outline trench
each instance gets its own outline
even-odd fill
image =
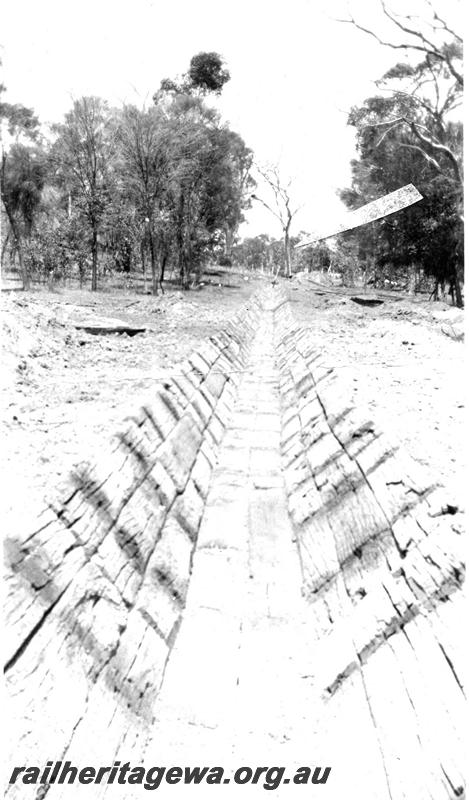
[[[10,537],[7,607],[10,637],[7,677],[13,718],[11,763],[39,764],[62,758],[79,765],[120,763],[182,765],[221,764],[228,774],[243,765],[282,765],[290,775],[300,766],[331,766],[331,775],[320,794],[334,799],[461,797],[463,689],[459,673],[458,629],[462,576],[458,529],[444,509],[454,508],[439,487],[418,476],[416,467],[342,396],[336,375],[316,368],[319,343],[297,326],[283,292],[269,287],[253,300],[247,311],[190,358],[149,407],[139,412],[113,451],[90,471],[75,476],[62,506],[48,509],[34,531]],[[73,787],[74,796],[110,797],[121,790],[105,785]],[[206,786],[166,786],[167,796],[206,796]],[[30,797],[67,798],[71,789],[53,784]],[[283,785],[271,792],[273,797],[297,796],[298,787]],[[24,785],[8,786],[7,797],[26,797]],[[224,797],[239,793],[240,788],[228,783],[217,789]],[[246,785],[242,792],[254,796],[260,787]],[[351,775],[360,787],[350,796]]]

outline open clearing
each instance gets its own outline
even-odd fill
[[[225,287],[208,283],[192,295],[169,292],[159,299],[107,292],[21,295],[6,299],[7,361],[10,389],[5,389],[9,517],[6,529],[6,673],[12,705],[12,763],[45,763],[52,751],[71,764],[85,763],[92,740],[95,763],[130,762],[203,763],[207,754],[233,774],[250,760],[284,764],[288,772],[313,757],[333,774],[324,796],[336,800],[349,794],[349,776],[367,750],[367,775],[360,787],[360,800],[426,800],[427,796],[461,797],[463,755],[459,625],[464,575],[461,542],[462,421],[460,312],[390,294],[354,301],[351,291],[322,287],[305,275],[276,288],[246,275],[224,274]],[[66,800],[60,780],[47,788],[56,800]],[[222,781],[226,798],[236,792],[236,778]],[[294,797],[296,792],[276,786],[274,797]],[[21,784],[9,785],[9,798],[21,798]],[[94,796],[105,799],[113,791],[103,784]]]
[[[23,514],[31,519],[44,503],[44,497],[53,495],[74,464],[93,459],[127,416],[151,396],[155,384],[166,379],[171,369],[206,338],[221,329],[263,282],[261,276],[219,269],[206,273],[202,289],[185,293],[172,289],[157,297],[138,295],[130,291],[104,290],[93,293],[73,289],[2,293],[2,400],[3,480],[6,518],[16,527]],[[464,396],[462,375],[463,343],[447,334],[460,331],[463,313],[442,303],[388,293],[383,305],[365,308],[349,300],[358,290],[324,291],[306,275],[284,284],[288,288],[294,314],[300,324],[312,328],[325,366],[334,366],[356,405],[368,405],[373,419],[458,496],[462,498]],[[129,325],[146,327],[146,332],[132,336],[117,333],[94,335],[74,327],[99,318],[117,319]]]

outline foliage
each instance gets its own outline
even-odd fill
[[[32,231],[36,211],[39,205],[46,175],[46,166],[42,151],[38,147],[19,144],[14,144],[9,151],[8,156],[4,154],[2,169],[2,198],[10,220],[14,219],[15,230],[22,236],[30,236]]]
[[[136,269],[141,255],[141,245],[145,237],[145,223],[141,221],[136,209],[132,204],[128,202],[125,196],[115,198],[108,208],[103,221],[101,240],[101,249],[107,262],[108,271],[130,273]]]
[[[408,183],[415,183],[424,197],[421,202],[398,214],[357,229],[343,237],[357,242],[359,259],[364,266],[371,260],[384,273],[390,265],[395,268],[412,267],[421,268],[426,274],[431,275],[441,284],[447,281],[454,291],[456,282],[461,279],[462,265],[462,227],[459,216],[460,200],[459,186],[455,183],[451,168],[436,168],[418,148],[411,147],[411,135],[396,130],[390,131],[384,139],[378,120],[389,115],[389,105],[400,101],[374,97],[367,100],[361,108],[351,110],[350,120],[357,128],[358,158],[352,162],[352,186],[339,194],[349,208],[356,208]],[[462,134],[460,125],[452,123],[448,125],[448,135],[455,149],[460,147]],[[362,125],[365,119],[374,119],[376,124]]]
[[[198,89],[205,93],[211,92],[216,94],[220,94],[224,85],[230,80],[230,74],[228,70],[223,67],[223,61],[220,55],[215,52],[202,52],[193,56],[191,60],[188,75],[190,86],[194,89]]]
[[[78,276],[82,282],[91,265],[91,289],[98,289],[98,275],[107,269],[128,272],[141,268],[146,281],[146,263],[151,263],[152,290],[155,294],[162,285],[169,264],[178,272],[181,285],[187,289],[198,276],[205,261],[221,250],[228,259],[254,183],[250,175],[253,155],[240,136],[221,121],[219,113],[205,102],[207,94],[218,95],[230,77],[220,55],[214,52],[200,52],[191,59],[188,71],[180,81],[164,81],[151,107],[140,109],[131,105],[111,110],[103,99],[88,96],[76,100],[62,123],[53,126],[53,142],[40,141],[38,120],[31,109],[0,102],[0,111],[13,133],[29,138],[27,143],[17,142],[5,156],[2,166],[2,191],[9,222],[10,250],[15,248],[24,269],[40,280]]]
[[[295,271],[323,271],[328,270],[331,266],[333,254],[327,242],[320,242],[315,245],[300,249],[294,251],[294,261]],[[292,237],[292,245],[294,246],[308,235],[302,231],[298,237]]]
[[[187,289],[192,279],[197,279],[202,263],[221,241],[231,239],[241,220],[245,197],[244,189],[252,158],[251,153],[239,136],[220,123],[218,115],[204,104],[201,99],[186,96],[175,96],[166,108],[172,153],[166,199],[166,236],[171,251],[175,258],[182,286]]]
[[[407,183],[414,183],[424,197],[423,201],[402,212],[344,235],[344,240],[356,242],[358,255],[366,276],[372,267],[376,281],[388,274],[390,269],[422,272],[435,280],[435,297],[440,286],[448,285],[458,304],[462,304],[461,288],[463,263],[462,222],[463,183],[462,172],[462,125],[454,120],[454,113],[461,103],[463,86],[461,37],[434,11],[428,27],[417,25],[414,18],[395,15],[381,0],[382,11],[398,38],[384,39],[351,19],[347,20],[388,47],[419,54],[420,60],[396,63],[377,83],[383,94],[368,98],[362,105],[351,110],[348,123],[356,128],[358,157],[352,163],[352,186],[339,194],[349,208],[355,208]]]
[[[232,252],[234,263],[252,270],[258,270],[263,271],[272,265],[273,261],[272,254],[272,245],[274,240],[266,234],[262,234],[255,237],[247,237],[242,241],[234,246]]]
[[[92,289],[97,290],[98,262],[98,243],[103,219],[106,209],[111,201],[112,183],[111,165],[113,154],[113,143],[111,133],[110,116],[107,104],[98,97],[84,97],[74,102],[72,110],[66,115],[64,124],[54,126],[57,137],[51,152],[51,163],[54,169],[56,183],[68,192],[77,210],[89,228],[90,251],[92,262]]]
[[[39,136],[39,122],[33,110],[20,104],[11,104],[1,99],[5,88],[2,83],[0,87],[0,131],[6,121],[9,135],[14,138],[14,143],[9,147],[4,146],[3,141],[0,169],[0,190],[3,205],[8,220],[13,246],[12,250],[18,257],[24,288],[28,288],[30,280],[23,254],[25,237],[30,237],[33,226],[35,213],[40,201],[45,176],[45,172],[41,149],[37,143]]]
[[[88,232],[80,216],[76,215],[69,217],[64,211],[58,211],[52,221],[46,214],[41,219],[41,225],[36,229],[27,246],[25,256],[27,260],[30,274],[42,281],[47,280],[49,284],[72,277],[79,277],[81,287],[87,275],[91,260],[89,255],[90,249]]]
[[[230,79],[230,73],[224,66],[223,58],[216,52],[200,52],[191,58],[188,72],[178,79],[172,79],[166,78],[161,81],[160,88],[154,96],[155,103],[166,94],[204,95],[211,94],[220,95],[224,86]]]
[[[160,108],[156,107],[141,111],[134,106],[125,106],[116,118],[117,169],[119,204],[122,209],[121,214],[125,217],[128,231],[127,240],[127,257],[130,258],[131,242],[139,238],[141,243],[147,243],[150,251],[153,293],[157,293],[160,280],[158,261],[165,257],[167,247],[165,219],[165,207],[167,200],[173,152],[173,146],[166,116]]]
[[[1,99],[6,89],[4,85],[0,83],[0,123],[6,120],[9,134],[14,137],[18,137],[21,133],[30,140],[38,138],[39,128],[39,121],[33,110],[18,103],[12,104]]]

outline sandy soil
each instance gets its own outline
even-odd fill
[[[165,379],[169,370],[243,307],[262,279],[221,270],[205,275],[203,288],[185,294],[173,289],[157,299],[127,291],[101,291],[93,295],[87,291],[69,290],[2,293],[2,482],[7,530],[41,509],[45,495],[53,495],[73,465],[96,456],[129,413],[150,397],[156,382]],[[335,366],[356,403],[367,404],[379,425],[390,432],[463,501],[463,344],[459,337],[463,313],[440,303],[388,294],[381,306],[367,307],[355,304],[345,290],[323,290],[306,275],[286,284],[297,320],[313,329],[325,366]],[[131,337],[124,334],[92,335],[74,327],[96,318],[108,317],[146,328],[145,332]]]
[[[351,300],[351,296],[365,296],[358,290],[337,290],[323,294],[320,287],[304,277],[299,286],[293,285],[290,290],[293,311],[300,323],[311,328],[323,354],[322,363],[337,370],[355,405],[364,405],[382,430],[408,450],[435,478],[454,491],[461,505],[465,494],[465,455],[464,451],[465,415],[464,345],[463,341],[464,312],[441,302],[428,301],[425,295],[411,298],[395,293],[376,294],[385,302],[375,307],[360,306]]]

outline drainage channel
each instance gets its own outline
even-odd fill
[[[297,769],[332,770],[326,783],[302,791],[308,797],[413,800],[459,796],[458,738],[454,731],[461,687],[454,677],[447,641],[460,595],[459,563],[446,547],[457,534],[444,514],[435,515],[428,499],[433,489],[410,482],[420,503],[410,509],[402,465],[391,448],[384,450],[373,426],[355,423],[334,382],[314,376],[314,341],[291,326],[288,303],[279,291],[268,289],[259,302],[237,350],[223,354],[231,342],[218,341],[218,351],[193,360],[201,391],[190,400],[189,378],[174,385],[167,434],[160,432],[164,407],[155,422],[146,418],[128,452],[142,456],[145,430],[158,438],[128,503],[134,500],[134,512],[151,509],[138,530],[140,547],[150,551],[141,577],[133,549],[106,532],[92,550],[71,539],[82,530],[98,530],[80,517],[65,530],[45,527],[42,556],[31,563],[29,539],[22,547],[17,575],[39,593],[48,587],[46,554],[59,570],[70,552],[79,551],[78,571],[57,574],[72,581],[55,600],[50,590],[45,600],[50,603],[12,665],[10,681],[25,710],[18,722],[30,752],[45,753],[40,731],[62,746],[63,757],[77,765],[124,764],[171,767],[219,766],[224,770],[224,782],[216,787],[217,797],[260,797],[263,783],[238,785],[232,779],[239,767],[286,769],[279,785],[266,787],[272,797],[297,798],[301,789],[291,781]],[[73,787],[73,798],[135,798],[143,788],[107,784]],[[206,798],[208,783],[159,785],[160,798]],[[30,794],[33,799],[66,800],[71,787],[54,785]],[[398,550],[381,516],[393,520],[393,535],[406,533],[407,549]],[[60,709],[47,702],[59,680],[70,692],[56,691]],[[426,696],[424,677],[432,688],[441,686],[441,698]],[[72,543],[62,559],[57,556],[66,534]],[[24,615],[29,621],[38,604],[29,598]],[[31,696],[47,698],[30,716]],[[136,562],[131,572],[127,564],[111,575],[130,553]],[[14,787],[8,797],[25,797],[24,786]],[[38,729],[42,707],[47,710],[47,721]],[[86,637],[80,611],[86,601]],[[419,579],[402,587],[407,572]],[[80,632],[80,649],[71,645]],[[95,490],[92,524],[97,518]],[[419,588],[408,601],[408,588]],[[106,581],[97,569],[106,566]],[[154,503],[156,489],[162,511]],[[233,384],[226,378],[233,367]]]
[[[287,511],[287,499],[281,466],[279,373],[275,355],[273,311],[279,300],[273,292],[252,347],[250,364],[240,384],[237,400],[219,452],[202,521],[183,621],[169,660],[155,712],[155,724],[146,748],[145,763],[221,764],[229,777],[241,766],[284,766],[288,782],[269,792],[274,797],[297,797],[298,786],[287,785],[298,767],[330,766],[341,747],[341,774],[333,777],[320,790],[325,797],[338,797],[347,790],[348,782],[346,763],[352,771],[364,744],[373,757],[373,797],[387,797],[386,779],[379,756],[373,725],[360,681],[352,677],[343,699],[350,713],[347,717],[331,716],[316,676],[317,638],[310,606],[302,595],[302,576],[295,537]],[[217,788],[222,796],[255,796],[260,787],[229,784]],[[171,797],[187,796],[188,787],[172,786]],[[191,787],[191,796],[205,797],[207,787]],[[359,743],[352,734],[358,723],[362,731]]]

